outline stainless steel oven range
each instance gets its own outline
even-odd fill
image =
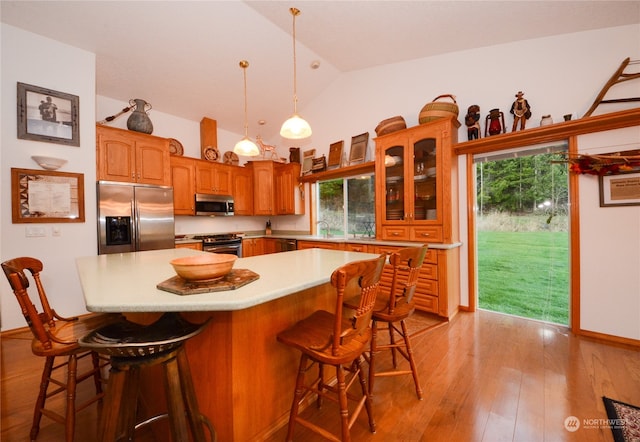
[[[239,258],[242,257],[242,238],[234,234],[212,234],[210,235],[198,235],[193,237],[194,239],[203,241],[203,250],[207,252],[233,254],[237,255]]]

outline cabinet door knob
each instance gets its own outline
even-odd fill
[[[427,233],[424,232],[420,235],[424,237],[429,237],[430,235],[431,234]]]
[[[393,231],[392,236],[399,236],[399,233],[398,232],[394,232]]]

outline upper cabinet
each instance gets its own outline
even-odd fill
[[[274,172],[275,174],[275,199],[276,215],[298,214],[304,214],[304,192],[302,186],[299,182],[301,167],[300,163],[287,163],[289,164],[276,163]]]
[[[253,174],[251,168],[243,167],[235,167],[231,177],[232,185],[232,194],[234,198],[234,211],[235,215],[253,215],[254,208],[253,191]]]
[[[174,195],[174,213],[177,215],[195,215],[195,159],[176,156],[172,156],[170,160],[172,184],[174,188],[173,197]]]
[[[253,172],[253,193],[254,215],[281,215],[304,214],[304,204],[302,204],[302,194],[299,188],[300,164],[296,163],[282,164],[267,160],[265,161],[252,161],[247,165]]]
[[[385,240],[400,240],[443,243],[449,243],[458,241],[457,212],[457,162],[453,160],[452,146],[457,140],[457,130],[459,123],[453,119],[444,118],[435,121],[385,135],[376,138],[376,198],[379,202],[376,206],[376,220],[377,238]]]
[[[167,139],[120,129],[102,126],[97,126],[96,131],[97,159],[97,176],[98,180],[140,183],[159,185],[171,185],[169,143]]]
[[[195,160],[196,193],[224,195],[232,195],[231,185],[232,183],[231,178],[233,166],[220,163],[215,163],[204,160]]]

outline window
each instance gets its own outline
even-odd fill
[[[342,178],[318,182],[317,189],[318,195],[317,199],[318,203],[317,211],[318,215],[318,234],[324,234],[326,230],[330,235],[336,237],[375,237],[375,180],[373,174],[354,177]]]

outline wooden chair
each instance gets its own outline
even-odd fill
[[[412,300],[416,287],[418,276],[427,252],[428,246],[403,248],[391,254],[389,261],[393,271],[391,286],[386,289],[381,283],[380,292],[372,316],[372,336],[369,357],[369,386],[371,395],[373,390],[375,376],[388,376],[412,374],[418,399],[422,399],[422,393],[409,335],[405,321],[414,311],[414,305]],[[375,363],[378,351],[391,349],[393,370],[376,372]],[[378,343],[378,325],[381,321],[386,323],[389,334],[389,341],[386,345]],[[396,352],[401,355],[409,362],[410,370],[398,370]],[[401,341],[396,341],[396,334],[400,337]]]
[[[36,402],[30,436],[31,441],[35,440],[38,435],[42,416],[46,416],[57,422],[65,425],[65,441],[70,442],[74,441],[75,423],[75,413],[85,408],[103,397],[102,386],[103,380],[102,369],[107,363],[94,352],[81,348],[77,340],[94,329],[106,324],[113,319],[113,315],[93,315],[81,318],[75,317],[67,318],[59,316],[50,305],[40,278],[40,273],[43,269],[43,263],[37,259],[29,257],[20,257],[1,263],[2,268],[20,305],[24,316],[34,337],[32,341],[32,351],[34,355],[44,357],[45,363],[41,378],[40,389]],[[93,378],[96,395],[82,404],[76,404],[76,387],[78,383]],[[50,397],[60,393],[64,394],[66,401],[64,415],[45,406]],[[30,273],[37,290],[42,311],[38,311],[28,293],[29,281],[26,270]],[[79,360],[91,357],[91,368],[78,374]],[[66,372],[64,379],[59,375],[65,368]]]
[[[299,423],[330,440],[337,441],[350,441],[350,429],[364,406],[368,414],[370,430],[375,433],[375,426],[366,379],[361,367],[361,358],[371,338],[371,317],[378,289],[378,282],[386,260],[385,255],[373,259],[353,262],[340,267],[333,272],[330,282],[336,291],[335,313],[319,310],[277,335],[279,342],[302,351],[288,427],[287,440],[292,441],[295,424]],[[317,394],[317,407],[321,406],[323,397],[339,403],[341,422],[341,438],[299,416],[299,408],[310,394]],[[324,365],[335,366],[337,380],[336,384],[329,384],[324,378]],[[305,375],[316,363],[318,367],[318,374],[314,381],[309,384],[305,383]],[[357,378],[361,384],[362,398],[347,392]],[[345,294],[358,300],[353,311],[343,305]],[[357,403],[351,417],[349,415],[348,400],[353,400]]]

